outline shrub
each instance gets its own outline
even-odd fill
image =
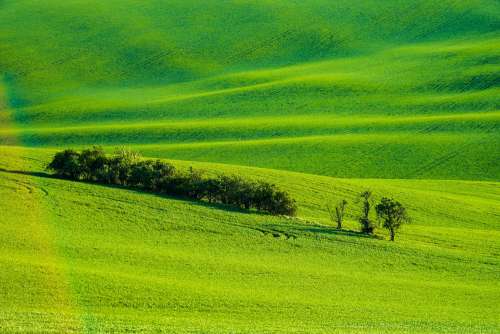
[[[257,209],[266,211],[270,210],[270,205],[273,199],[274,186],[266,182],[260,181],[255,185],[254,196],[254,204]]]
[[[128,149],[124,148],[120,148],[115,152],[115,156],[110,160],[110,165],[112,172],[112,183],[123,185],[127,185],[132,173],[132,167],[139,162],[140,156],[139,154]]]
[[[232,205],[238,207],[247,209],[251,208],[254,201],[253,198],[253,189],[252,184],[245,181],[240,177],[232,175],[231,176],[223,175],[219,175],[217,179],[219,187],[218,199],[224,204]]]
[[[202,184],[200,186],[205,198],[206,198],[209,203],[213,203],[217,202],[220,196],[222,187],[221,183],[219,179],[209,178],[208,179],[204,179]]]
[[[80,162],[80,154],[74,150],[68,149],[61,152],[56,153],[53,159],[46,168],[49,170],[54,171],[55,175],[59,177],[64,178],[75,180],[79,180],[82,174],[82,170]]]
[[[57,153],[52,161],[48,166],[48,169],[54,171],[57,176],[77,180],[84,180],[135,187],[150,191],[176,196],[187,197],[196,200],[206,200],[211,203],[220,203],[244,209],[256,209],[276,215],[295,215],[297,207],[295,202],[287,193],[276,188],[276,186],[265,182],[249,182],[238,176],[228,175],[220,175],[215,178],[205,178],[202,172],[191,168],[187,172],[177,171],[173,165],[157,160],[140,160],[139,154],[126,149],[119,149],[112,157],[107,157],[101,147],[95,147],[84,150],[80,153],[72,150],[67,150]]]
[[[271,214],[279,215],[283,215],[294,216],[297,210],[296,202],[287,193],[283,191],[275,190],[275,191],[272,197],[271,206],[268,210]]]
[[[337,229],[342,229],[342,224],[344,219],[345,211],[346,207],[348,203],[345,199],[343,199],[336,204],[334,209],[329,205],[327,205],[327,208],[331,221],[337,223]]]
[[[102,148],[94,146],[92,149],[87,149],[82,151],[79,156],[79,163],[82,179],[90,181],[98,181],[101,179],[107,168],[106,168],[109,162]]]
[[[133,165],[132,164],[130,176],[128,183],[129,185],[142,188],[148,190],[154,190],[156,187],[156,183],[158,180],[155,174],[154,162],[149,160],[145,161],[141,161]]]
[[[376,227],[373,221],[368,218],[364,217],[360,217],[359,220],[358,220],[361,226],[361,232],[365,233],[366,234],[373,234],[375,230]]]
[[[160,190],[159,184],[162,179],[172,176],[175,172],[175,167],[170,164],[162,162],[159,160],[154,161],[150,160],[146,160],[144,161],[140,161],[132,165],[131,168],[130,176],[128,180],[128,184],[132,186],[139,187],[151,191],[156,191]]]
[[[370,213],[373,202],[373,196],[372,191],[368,190],[361,193],[360,196],[362,200],[362,210],[361,215],[359,218],[359,222],[361,226],[361,232],[368,234],[373,234],[376,226],[374,222],[370,218]]]
[[[186,177],[183,173],[179,172],[175,172],[174,174],[168,177],[164,177],[160,179],[158,187],[160,192],[164,194],[172,195],[177,196],[184,196],[186,191]]]
[[[187,174],[184,175],[183,193],[188,197],[192,199],[199,200],[203,199],[205,196],[204,189],[204,185],[203,172],[195,170],[191,167],[190,167]]]

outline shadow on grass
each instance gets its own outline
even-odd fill
[[[372,235],[368,234],[358,231],[342,229],[342,230],[333,227],[317,226],[302,226],[301,232],[308,233],[319,234],[334,235],[338,235],[356,237],[366,238],[373,239],[381,239],[382,237],[376,235]]]
[[[382,239],[382,237],[377,235],[370,235],[359,231],[344,229],[339,230],[335,227],[331,227],[322,225],[311,224],[290,222],[285,225],[271,224],[267,224],[263,226],[270,230],[275,230],[284,233],[299,235],[299,234],[306,235],[310,235],[337,236],[343,236],[363,238],[372,239]]]
[[[60,179],[48,173],[44,172],[23,171],[19,170],[11,170],[3,168],[0,168],[0,172],[3,172],[13,174],[22,175],[40,177],[45,178],[56,179]]]
[[[126,186],[110,184],[106,184],[97,182],[79,180],[77,181],[71,179],[61,178],[46,172],[25,171],[17,170],[11,170],[3,168],[0,168],[0,172],[5,172],[5,173],[29,176],[74,182],[98,186],[108,188],[124,190],[130,191],[141,194],[147,194],[162,198],[187,202],[198,206],[217,209],[230,212],[249,214],[255,214],[265,216],[273,216],[267,213],[254,210],[248,210],[218,203],[210,203],[206,201],[197,200],[187,197],[168,195],[145,190],[143,189]]]
[[[276,238],[295,239],[301,235],[306,236],[306,235],[343,236],[374,239],[382,239],[382,236],[370,235],[357,231],[344,229],[340,230],[334,227],[330,227],[322,225],[307,224],[303,222],[299,222],[299,218],[291,217],[286,224],[266,224],[255,226],[243,224],[238,226],[255,230],[267,235],[271,235]],[[270,214],[253,210],[247,210],[218,203],[210,203],[206,201],[196,200],[184,197],[180,197],[152,192],[137,188],[86,181],[76,181],[57,177],[51,174],[44,172],[25,171],[0,168],[0,172],[59,180],[75,182],[109,188],[131,191],[136,193],[153,195],[162,198],[187,202],[194,205],[202,207],[216,209],[228,212],[258,215],[268,217],[275,217]]]

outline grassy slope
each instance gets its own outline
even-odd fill
[[[496,1],[389,1],[360,1],[354,8],[350,1],[328,1],[300,2],[262,1],[257,3],[208,1],[202,5],[188,2],[134,1],[101,1],[90,6],[87,1],[70,1],[62,5],[57,1],[4,1],[0,15],[0,72],[8,89],[17,129],[0,127],[0,142],[6,143],[13,137],[20,137],[24,145],[52,147],[71,144],[135,145],[149,155],[276,168],[344,177],[427,178],[498,180],[500,175],[494,164],[498,155],[499,38],[500,8]],[[459,170],[455,167],[459,163],[465,166]]]
[[[99,143],[110,149],[118,145],[130,145],[151,156],[235,164],[191,163],[200,168],[238,173],[271,180],[289,190],[300,201],[299,221],[222,210],[194,203],[123,190],[0,171],[0,331],[95,331],[256,332],[428,333],[497,332],[500,326],[496,316],[499,294],[499,138],[499,3],[493,0],[391,1],[312,1],[168,1],[153,0],[61,1],[4,0],[0,2],[0,145],[48,147],[77,146]],[[377,196],[392,194],[409,206],[416,223],[406,228],[396,243],[361,237],[353,232],[337,233],[329,228],[324,201],[345,196],[354,208],[354,194],[368,187],[375,189]],[[52,150],[0,146],[0,169],[40,171]],[[350,179],[241,167],[237,164],[346,177]],[[357,229],[352,212],[346,228]],[[486,181],[442,181],[429,179],[490,180]]]
[[[194,163],[199,168],[230,171],[272,180],[289,190],[298,198],[301,220],[290,220],[262,215],[233,212],[195,203],[124,190],[0,171],[0,187],[2,216],[0,270],[0,326],[5,330],[45,330],[67,328],[91,331],[160,330],[190,333],[306,332],[311,333],[447,333],[451,332],[492,333],[500,329],[496,315],[499,297],[500,255],[498,218],[500,214],[498,183],[460,181],[335,179],[327,177],[242,167]],[[353,195],[366,187],[372,187],[378,194],[392,194],[408,205],[415,222],[404,229],[397,242],[362,237],[353,233],[339,233],[328,227],[322,201],[335,196],[348,197],[354,212]],[[1,169],[38,172],[50,156],[48,151],[1,147]],[[356,229],[351,215],[346,227]]]

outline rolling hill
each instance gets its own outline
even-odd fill
[[[57,1],[3,1],[0,16],[0,69],[15,127],[0,128],[0,143],[8,143],[15,137],[27,146],[50,147],[98,144],[109,146],[128,145],[154,156],[258,166],[342,177],[416,178],[498,180],[500,176],[495,162],[499,154],[498,130],[500,35],[500,6],[497,1],[383,1],[337,1],[333,4],[329,1],[260,1],[256,3],[209,1],[203,3],[186,1],[69,1],[62,5]]]
[[[0,0],[0,332],[104,333],[115,332],[216,333],[493,333],[499,332],[500,262],[500,3],[495,0],[358,0],[255,1],[71,0]],[[56,150],[101,145],[109,152],[126,145],[148,157],[166,159],[182,169],[191,166],[213,173],[221,172],[276,183],[298,200],[298,217],[277,217],[125,189],[54,179],[43,169]],[[377,199],[392,195],[407,207],[412,219],[392,244],[383,230],[370,237],[358,232],[359,192],[372,188]],[[324,204],[346,198],[349,204],[345,231],[334,230]]]
[[[2,331],[71,332],[279,333],[494,333],[500,326],[496,314],[499,297],[500,231],[498,226],[500,189],[497,182],[340,179],[306,174],[204,163],[189,163],[207,170],[224,170],[273,181],[291,192],[299,203],[299,220],[226,210],[202,204],[127,190],[47,178],[40,174],[52,151],[2,146],[0,168],[0,207],[4,221],[0,235],[2,250],[0,260],[0,325]],[[355,212],[353,207],[344,232],[330,228],[323,201],[339,196],[346,197],[354,208],[356,193],[367,187],[374,189],[377,195],[393,195],[408,204],[414,223],[403,230],[395,244],[356,233]],[[173,162],[185,167],[188,162]]]

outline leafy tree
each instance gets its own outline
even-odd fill
[[[255,185],[254,204],[257,210],[261,210],[268,211],[271,209],[270,204],[273,200],[273,194],[275,190],[275,186],[266,182],[260,181]]]
[[[130,149],[125,147],[120,147],[122,148],[118,148],[115,152],[115,157],[121,160],[124,164],[131,165],[132,165],[140,161],[141,157],[141,154]]]
[[[271,208],[267,210],[272,214],[277,215],[285,215],[292,216],[296,215],[297,208],[296,201],[290,197],[288,193],[278,190],[274,192],[273,197],[271,203]]]
[[[239,178],[235,176],[220,175],[217,177],[220,187],[218,196],[218,200],[223,204],[233,205],[237,203],[238,193],[237,193]]]
[[[240,181],[238,184],[237,195],[237,199],[239,206],[244,208],[248,210],[249,209],[254,205],[255,199],[255,188],[256,188],[254,183],[248,182],[245,181],[240,179]]]
[[[156,160],[153,166],[155,171],[155,177],[158,178],[168,177],[173,175],[175,173],[176,169],[172,164],[160,161],[161,160]]]
[[[204,186],[203,173],[190,167],[187,175],[185,175],[185,179],[183,192],[189,197],[196,200],[200,200],[205,197],[204,189],[203,186]]]
[[[119,148],[115,153],[115,155],[111,161],[112,177],[112,182],[117,184],[126,185],[131,175],[133,165],[139,162],[140,158],[140,154],[129,149],[125,148]]]
[[[337,223],[337,229],[342,229],[342,225],[344,218],[345,212],[348,202],[344,199],[337,203],[334,209],[332,209],[330,205],[327,205],[327,209],[330,216],[331,221]]]
[[[370,214],[373,203],[373,194],[371,190],[367,190],[360,193],[360,197],[362,202],[362,211],[359,220],[361,226],[361,230],[363,233],[372,234],[375,229],[375,224],[370,218]]]
[[[376,209],[377,215],[379,219],[383,220],[383,227],[389,230],[390,234],[390,240],[394,242],[395,234],[402,225],[411,221],[407,213],[406,208],[402,204],[395,200],[384,197],[382,198],[380,203],[376,205]]]
[[[92,149],[86,149],[81,152],[79,156],[79,163],[81,170],[82,178],[86,180],[93,181],[97,181],[102,178],[102,175],[105,171],[108,163],[108,159],[105,154],[103,148],[94,146]]]
[[[172,175],[168,177],[161,178],[158,185],[158,188],[160,192],[165,194],[177,196],[187,196],[186,191],[186,186],[187,178],[186,174],[178,171]]]
[[[128,180],[128,184],[133,186],[137,186],[147,190],[154,191],[158,190],[160,182],[163,178],[172,176],[175,172],[175,167],[168,163],[163,162],[159,160],[154,161],[150,160],[146,160],[144,161],[140,161],[132,165],[131,168],[130,176]]]
[[[245,180],[239,176],[229,175],[220,175],[215,178],[206,178],[201,171],[189,168],[188,172],[177,171],[173,165],[157,160],[141,160],[138,153],[125,149],[119,149],[112,157],[107,157],[101,147],[95,147],[84,150],[80,153],[72,150],[67,150],[57,153],[47,168],[54,171],[57,176],[77,180],[81,179],[95,181],[103,183],[124,185],[137,187],[147,190],[171,195],[188,197],[197,200],[205,199],[211,203],[217,202],[241,208],[262,210],[275,215],[295,215],[297,209],[296,202],[290,197],[288,193],[280,190],[274,185],[263,181],[257,183]]]
[[[209,203],[213,203],[216,202],[221,192],[221,184],[219,179],[215,178],[208,178],[210,179],[205,179],[202,185],[201,185],[204,196],[208,201]]]
[[[68,149],[61,152],[56,153],[53,159],[47,167],[47,169],[55,172],[58,177],[70,179],[75,180],[79,180],[82,174],[82,171],[80,165],[80,154],[74,150]]]
[[[130,176],[128,180],[128,184],[134,186],[141,187],[147,190],[154,190],[156,187],[156,183],[158,182],[158,178],[156,176],[154,162],[150,160],[141,161],[133,165],[132,164]]]
[[[246,209],[250,209],[254,204],[255,197],[254,195],[255,189],[255,185],[242,179],[241,177],[232,175],[234,176],[225,177],[223,178],[224,182],[223,184],[226,192],[226,199],[229,204],[242,208]]]

